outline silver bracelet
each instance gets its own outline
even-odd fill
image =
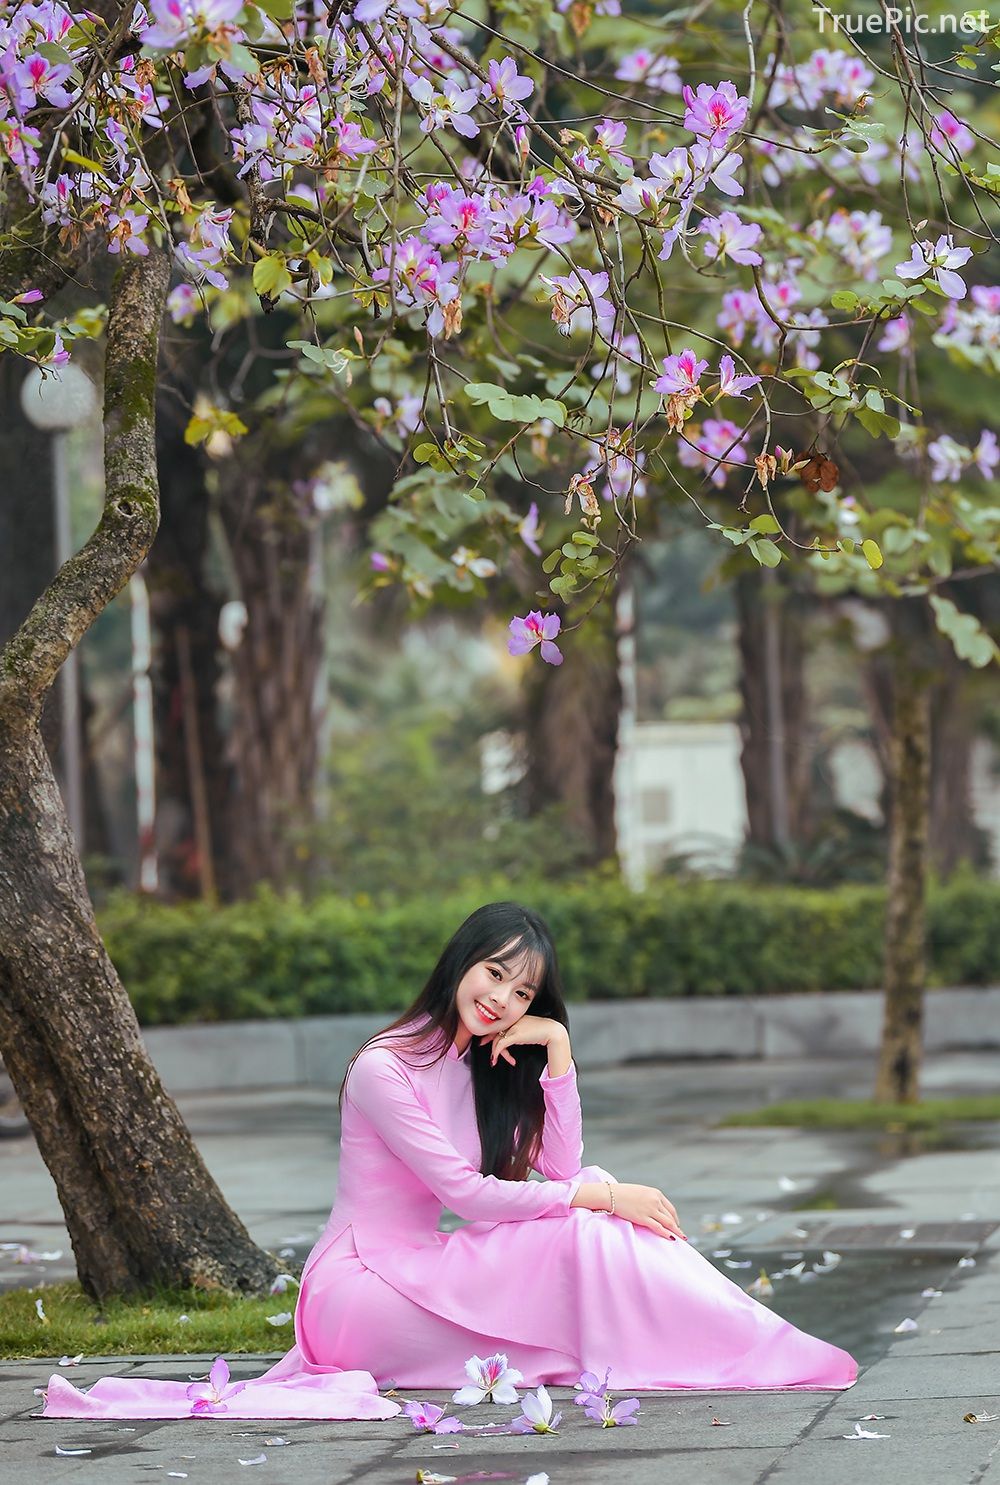
[[[610,1215],[615,1215],[615,1200],[612,1182],[604,1182],[608,1187],[610,1199],[610,1207],[607,1214]]]

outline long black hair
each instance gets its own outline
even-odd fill
[[[421,993],[398,1019],[369,1039],[352,1059],[340,1089],[340,1102],[354,1059],[371,1043],[393,1032],[393,1046],[402,1040],[432,1055],[420,1066],[429,1066],[447,1055],[459,1028],[456,992],[465,974],[476,964],[488,960],[507,967],[525,959],[534,971],[535,990],[528,1012],[569,1025],[554,943],[546,923],[534,911],[508,900],[484,905],[471,914],[448,942]],[[539,1150],[544,1118],[544,1098],[539,1078],[548,1058],[545,1047],[521,1044],[514,1048],[515,1066],[498,1057],[495,1068],[490,1066],[490,1044],[481,1045],[477,1036],[472,1037],[470,1056],[477,1122],[482,1147],[481,1174],[516,1180],[526,1179]],[[414,1018],[420,1020],[416,1028],[407,1026]]]

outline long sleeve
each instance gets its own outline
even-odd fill
[[[376,1047],[365,1050],[352,1067],[345,1094],[390,1150],[456,1215],[470,1221],[518,1221],[540,1216],[568,1214],[579,1181],[508,1181],[479,1173],[441,1132],[416,1094],[402,1066],[389,1051]]]
[[[540,1080],[545,1102],[545,1115],[540,1152],[536,1168],[540,1174],[553,1181],[566,1179],[577,1174],[581,1168],[583,1156],[582,1117],[575,1063],[571,1062],[569,1071],[557,1077],[550,1077],[547,1068],[543,1070]]]

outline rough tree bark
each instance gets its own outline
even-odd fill
[[[525,738],[527,759],[526,798],[532,814],[556,803],[563,806],[567,824],[587,843],[589,858],[594,864],[616,855],[615,808],[613,778],[622,700],[613,602],[605,602],[588,617],[588,643],[567,648],[563,664],[556,669],[538,665],[527,682]]]
[[[883,1102],[910,1103],[918,1101],[922,1043],[925,966],[925,905],[928,852],[930,753],[930,683],[933,673],[933,648],[925,599],[898,599],[890,607],[893,636],[890,648],[892,675],[892,712],[889,750],[890,779],[889,871],[884,943],[884,1001],[882,1037],[874,1098]]]
[[[808,839],[810,822],[803,603],[780,574],[767,572],[765,583],[759,571],[740,573],[734,584],[737,603],[741,702],[741,759],[748,813],[748,844],[758,848],[783,850]]]
[[[296,482],[306,480],[323,456],[324,429],[318,427],[289,447],[274,442],[275,430],[265,430],[258,440],[247,440],[219,474],[219,508],[231,561],[249,617],[241,642],[230,658],[232,717],[227,749],[235,777],[233,862],[237,890],[247,892],[257,881],[286,882],[296,865],[294,830],[315,820],[319,740],[322,732],[320,693],[325,603],[315,567],[319,560],[319,532],[308,498],[299,493]]]
[[[149,1289],[159,1283],[259,1292],[277,1272],[276,1261],[255,1246],[217,1188],[146,1053],[132,1007],[102,944],[60,797],[39,732],[40,708],[67,655],[145,557],[156,531],[158,511],[154,434],[154,405],[159,328],[170,269],[166,254],[132,259],[121,269],[112,290],[107,335],[105,392],[106,503],[98,528],[82,550],[66,562],[0,655],[0,1050],[58,1190],[83,1286],[94,1298]]]

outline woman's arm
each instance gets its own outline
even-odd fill
[[[568,1033],[564,1040],[556,1040],[548,1045],[548,1064],[540,1078],[545,1104],[544,1122],[538,1160],[535,1168],[548,1179],[566,1179],[580,1170],[583,1160],[582,1116],[575,1065],[572,1060]]]
[[[481,1174],[461,1155],[439,1129],[417,1097],[403,1067],[388,1049],[373,1047],[362,1052],[351,1069],[344,1095],[365,1117],[389,1149],[451,1210],[465,1220],[513,1221],[548,1215],[567,1215],[580,1182],[566,1179],[542,1182],[505,1180]]]

